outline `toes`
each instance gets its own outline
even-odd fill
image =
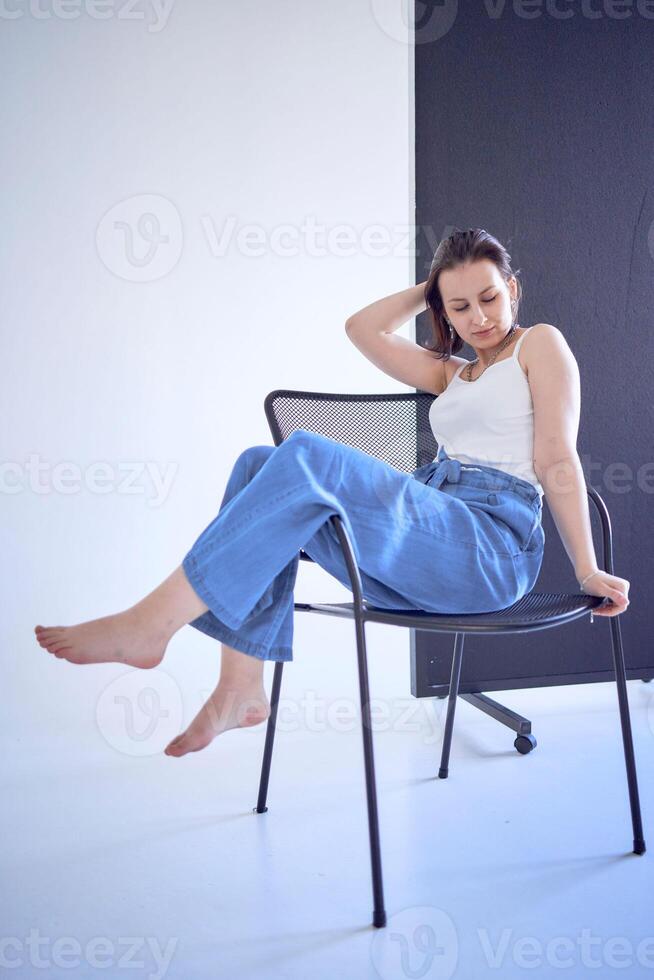
[[[182,733],[171,741],[165,750],[166,754],[176,754],[180,752],[180,750],[184,750],[184,745],[185,733]]]
[[[41,640],[38,641],[41,648],[58,657],[62,657],[64,655],[64,651],[69,651],[72,649],[66,640],[60,639],[58,640],[52,639],[47,641]]]
[[[48,645],[48,649],[52,652],[57,653],[65,649],[70,649],[69,643],[65,640],[61,639],[51,641]]]
[[[39,641],[49,642],[57,638],[61,638],[63,633],[62,628],[49,628],[39,633],[38,636]]]
[[[185,735],[181,734],[180,734],[172,740],[171,741],[167,747],[168,748],[174,747],[174,746],[178,745]]]

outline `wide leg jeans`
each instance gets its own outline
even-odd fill
[[[448,456],[442,446],[434,460],[408,474],[363,451],[317,433],[299,429],[278,446],[254,445],[239,455],[230,474],[218,514],[199,536],[182,561],[186,577],[209,610],[190,622],[192,626],[242,652],[264,660],[292,661],[295,586],[301,549],[350,590],[351,586],[344,557],[330,516],[338,514],[350,538],[361,577],[364,597],[371,605],[387,609],[466,614],[504,609],[533,588],[541,567],[545,537],[542,525],[542,500],[533,484],[491,466],[465,464]]]

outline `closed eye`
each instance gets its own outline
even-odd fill
[[[493,302],[496,297],[497,299],[497,294],[490,299],[482,300],[483,303],[488,303]],[[454,308],[456,312],[464,311],[467,307],[467,303],[466,306],[459,308]]]

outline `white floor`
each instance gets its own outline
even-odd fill
[[[654,976],[653,832],[654,684],[628,683],[646,841],[652,849],[642,857],[632,854],[632,833],[615,685],[603,684],[494,694],[497,699],[531,718],[538,747],[527,757],[515,752],[512,732],[459,701],[448,780],[436,779],[446,701],[421,701],[409,720],[380,724],[374,736],[388,927],[377,931],[371,924],[372,902],[361,737],[355,725],[277,733],[266,814],[254,814],[265,727],[224,733],[206,750],[176,761],[159,753],[121,753],[91,731],[85,743],[69,732],[58,737],[58,747],[38,735],[4,738],[2,966],[10,977],[259,978],[457,978],[546,976]]]

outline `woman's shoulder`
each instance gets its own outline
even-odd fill
[[[518,360],[524,371],[529,377],[529,364],[568,364],[575,368],[576,359],[563,332],[554,325],[547,323],[538,323],[523,332],[534,335],[522,343],[519,351]]]
[[[553,325],[548,323],[539,323],[527,328],[520,328],[520,332],[523,334],[531,334],[534,338],[538,337],[555,336],[564,337],[564,335],[560,329]]]
[[[537,323],[530,327],[526,328],[520,328],[521,332],[533,334],[534,336],[543,334],[552,333],[562,334],[562,332],[554,325],[547,323]]]
[[[546,323],[537,323],[529,327],[521,327],[517,329],[518,339],[524,335],[529,335],[534,338],[557,333],[562,335],[560,330],[552,324]],[[520,348],[526,348],[526,344],[522,344]],[[533,340],[529,342],[529,346],[532,346]]]
[[[521,335],[530,335],[529,340],[525,340],[521,345],[520,350],[520,359],[524,353],[526,362],[528,360],[529,352],[539,348],[545,347],[554,340],[555,342],[561,340],[565,343],[565,338],[561,330],[552,324],[540,322],[528,328],[520,328]]]

